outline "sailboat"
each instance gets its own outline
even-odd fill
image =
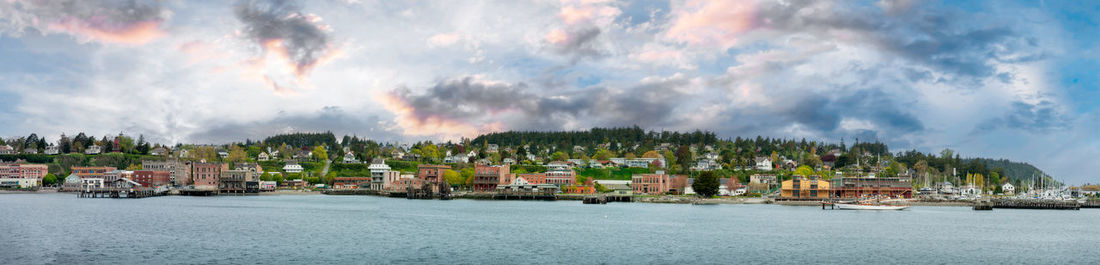
[[[877,200],[860,200],[862,201],[846,202],[838,202],[834,204],[838,209],[845,210],[903,210],[909,208],[909,205],[892,205],[884,204],[883,201]],[[885,200],[888,201],[906,201],[904,200]]]

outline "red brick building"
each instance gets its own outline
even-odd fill
[[[631,187],[635,194],[661,194],[669,192],[671,184],[669,175],[665,174],[661,171],[659,171],[655,174],[638,174],[632,176]]]
[[[417,178],[425,181],[431,184],[435,184],[438,183],[444,179],[444,174],[445,170],[450,169],[450,166],[444,165],[427,165],[418,165],[418,171]]]
[[[475,171],[473,183],[475,191],[482,192],[493,192],[498,185],[505,185],[510,184],[515,175],[510,173],[510,168],[508,165],[494,166],[487,166],[478,164],[480,165],[475,165]]]
[[[197,162],[192,164],[192,181],[195,188],[200,189],[217,189],[219,186],[219,180],[222,170],[228,170],[228,164],[214,163]]]
[[[91,178],[104,178],[106,173],[117,170],[117,168],[113,167],[71,167],[71,173],[78,176],[82,179]]]
[[[171,183],[171,173],[166,171],[159,171],[140,170],[132,172],[134,173],[131,176],[132,180],[140,184],[144,187],[155,187],[159,186],[168,185]]]
[[[334,179],[333,188],[338,189],[349,189],[370,188],[371,177],[338,177]]]

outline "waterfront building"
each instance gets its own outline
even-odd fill
[[[99,188],[103,188],[105,187],[105,183],[103,178],[92,177],[90,178],[81,178],[81,185],[80,189],[85,190]]]
[[[351,189],[370,188],[372,177],[338,177],[334,178],[334,182],[333,189]]]
[[[869,177],[843,177],[831,179],[832,196],[836,198],[853,198],[874,197],[909,198],[913,197],[914,191],[912,187],[911,178],[907,177],[873,178]]]
[[[368,168],[370,172],[371,180],[368,188],[372,190],[383,190],[386,185],[386,176],[391,174],[391,168],[386,164],[384,158],[374,158]]]
[[[515,175],[510,173],[510,168],[508,165],[492,166],[477,164],[475,167],[475,171],[473,183],[475,191],[482,192],[490,192],[495,191],[497,186],[511,183]]]
[[[171,184],[171,173],[166,171],[159,171],[141,170],[133,171],[132,180],[146,187],[154,187],[167,185]]]
[[[495,189],[496,192],[527,192],[540,193],[553,194],[559,192],[559,187],[551,184],[535,184],[529,183],[524,179],[520,177],[515,177],[509,184],[498,185]]]
[[[632,176],[631,183],[631,188],[633,189],[633,193],[638,194],[663,194],[669,192],[670,182],[670,177],[662,171],[658,171],[654,174],[637,174]]]
[[[830,183],[824,180],[819,176],[794,176],[793,178],[782,182],[781,187],[781,198],[792,199],[820,199],[829,198],[830,194]]]
[[[633,195],[632,182],[631,180],[595,180],[594,182],[599,185],[610,191],[611,194],[616,195]]]
[[[79,167],[75,166],[71,168],[71,173],[76,175],[83,179],[84,178],[100,178],[102,179],[107,172],[114,171],[118,169],[114,167]]]
[[[219,191],[223,193],[241,193],[250,192],[247,182],[253,181],[253,172],[247,169],[236,169],[230,170],[226,169],[219,172],[218,185]]]
[[[292,189],[298,189],[306,187],[309,183],[307,182],[302,179],[294,179],[292,180],[288,180],[284,182],[284,185]]]
[[[275,190],[277,186],[277,182],[275,181],[260,181],[259,183],[259,187],[260,191],[273,191]]]
[[[444,172],[448,169],[450,169],[450,166],[444,165],[419,165],[417,177],[425,181],[430,184],[437,184],[444,180]]]
[[[194,189],[209,190],[217,190],[219,186],[219,179],[223,170],[228,170],[228,164],[199,162],[197,162],[192,164],[192,170],[193,174],[192,179]]]
[[[417,188],[421,188],[425,183],[423,179],[418,178],[411,175],[403,175],[387,185],[386,186],[386,191],[395,192],[406,192],[409,187]]]
[[[11,183],[16,183],[20,187],[24,188],[41,186],[42,180],[48,173],[48,166],[43,164],[0,164],[0,179],[4,179]]]
[[[69,192],[72,191],[79,191],[81,187],[82,183],[82,178],[75,174],[70,174],[63,180],[61,191]]]
[[[191,184],[191,162],[174,159],[161,161],[149,160],[142,160],[142,170],[147,171],[162,171],[169,172],[170,184],[178,186],[187,185]]]
[[[127,179],[132,178],[133,171],[123,170],[112,170],[114,171],[109,171],[104,174],[103,178],[106,183],[112,183],[117,180],[125,178]]]

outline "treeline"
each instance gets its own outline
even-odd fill
[[[339,145],[334,134],[330,130],[323,133],[294,133],[277,135],[265,138],[263,142],[267,147],[277,148],[284,144],[294,147],[313,146],[325,145],[334,148]]]
[[[566,131],[548,132],[526,131],[512,131],[491,133],[479,136],[471,141],[476,144],[485,143],[507,146],[519,146],[527,144],[542,146],[549,146],[570,147],[574,146],[591,147],[606,143],[612,144],[610,149],[615,149],[622,145],[667,143],[676,144],[694,144],[711,145],[717,143],[718,139],[714,133],[697,130],[689,133],[663,131],[659,132],[653,131],[646,131],[636,126],[631,128],[595,128],[585,131]]]
[[[10,146],[17,152],[22,153],[32,149],[37,153],[43,153],[48,147],[56,147],[61,154],[74,153],[82,153],[88,148],[94,146],[99,146],[102,153],[110,153],[115,152],[145,155],[151,150],[162,145],[146,141],[143,135],[139,135],[138,139],[136,140],[129,136],[121,134],[113,137],[104,136],[99,138],[80,132],[74,137],[69,137],[62,133],[56,143],[47,142],[45,138],[33,133],[25,137],[14,137],[6,139],[0,139],[0,145],[6,145]]]

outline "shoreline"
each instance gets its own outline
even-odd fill
[[[800,206],[804,207],[821,205],[820,201],[775,201],[771,199],[755,197],[736,197],[701,199],[677,196],[638,196],[630,203],[663,204],[702,204],[706,205],[723,204],[729,205],[746,204],[771,204],[785,206]],[[357,196],[390,197],[379,195],[367,195],[363,194],[349,195],[334,195],[326,194],[322,191],[308,190],[277,190],[270,192],[263,192],[255,194],[233,195],[219,195],[213,196],[276,196],[285,195],[290,196],[313,195],[348,196]],[[914,201],[909,203],[910,206],[957,207],[971,207],[974,202],[962,201]],[[45,189],[36,191],[24,190],[0,190],[0,195],[9,194],[45,194],[76,193],[72,192],[63,192],[52,189]],[[491,195],[484,193],[461,193],[455,195],[453,199],[460,199],[486,201],[491,201]],[[563,194],[557,196],[556,201],[580,201],[587,196],[593,196],[590,194]],[[161,195],[165,196],[184,196],[182,195]]]

